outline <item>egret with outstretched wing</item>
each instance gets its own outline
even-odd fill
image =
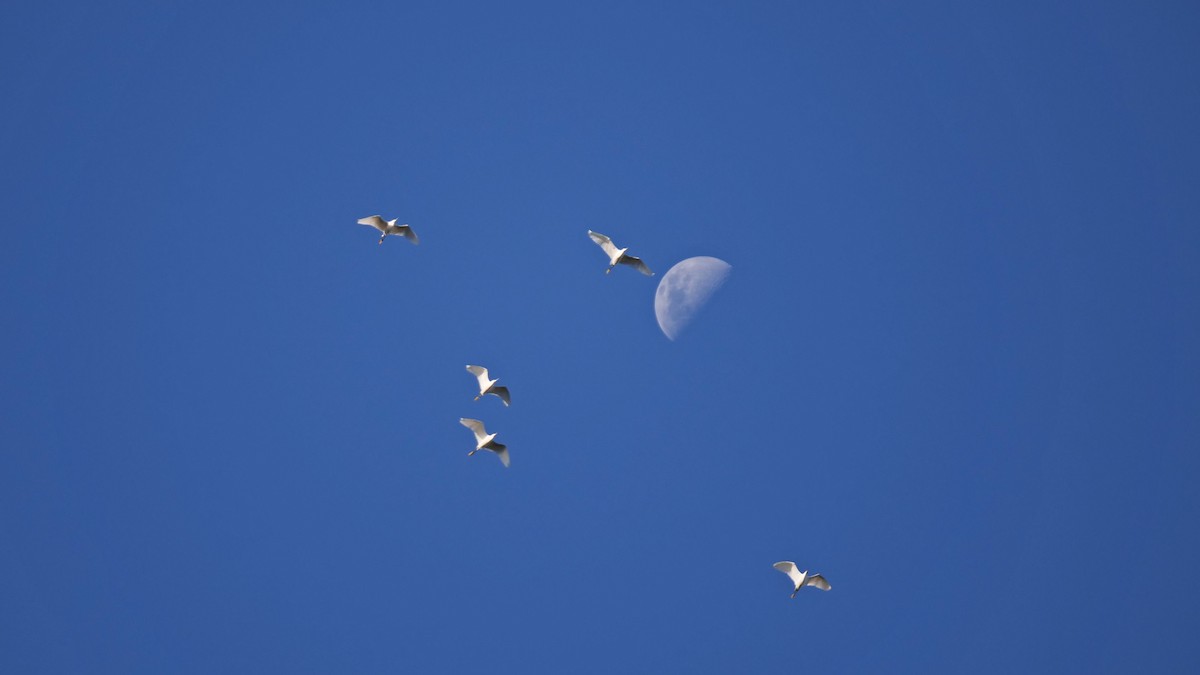
[[[605,253],[609,258],[609,266],[606,270],[606,274],[610,273],[613,267],[618,264],[624,264],[633,267],[646,276],[653,276],[654,274],[640,258],[626,254],[627,248],[621,249],[616,247],[610,238],[602,234],[589,230],[588,235]]]
[[[474,365],[467,365],[465,369],[477,378],[479,384],[480,392],[474,399],[477,400],[486,395],[494,395],[501,399],[506,407],[510,405],[510,396],[508,388],[504,386],[495,386],[499,379],[491,380],[487,368]]]
[[[483,423],[479,420],[467,418],[460,418],[460,423],[473,431],[477,442],[476,448],[468,453],[468,457],[480,450],[487,450],[495,453],[506,468],[510,466],[510,459],[505,445],[497,443],[494,440],[497,434],[488,434]]]
[[[398,218],[386,222],[380,215],[374,215],[357,220],[358,224],[370,226],[381,232],[381,236],[378,243],[382,244],[387,235],[403,236],[414,244],[419,244],[419,238],[410,226],[406,224],[397,225]]]
[[[831,587],[825,578],[819,574],[815,574],[809,575],[807,571],[799,571],[794,562],[788,561],[782,561],[774,564],[774,568],[788,575],[794,585],[794,590],[791,596],[793,599],[800,589],[805,586],[811,586],[827,592]]]

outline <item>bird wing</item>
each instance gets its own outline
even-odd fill
[[[358,220],[357,223],[373,227],[383,233],[387,233],[388,228],[388,224],[384,221],[380,215],[373,215]]]
[[[477,441],[481,441],[487,437],[487,433],[482,422],[479,420],[467,418],[460,418],[460,423],[474,432]]]
[[[466,370],[472,374],[478,379],[481,390],[490,380],[487,369],[483,367],[474,365],[467,365]]]
[[[794,585],[798,587],[804,578],[802,573],[797,568],[793,562],[789,561],[782,561],[774,564],[774,568],[788,575],[792,580]]]
[[[509,466],[509,447],[502,443],[497,443],[495,440],[483,447],[486,450],[490,450],[498,456],[505,466]]]
[[[493,387],[488,393],[499,397],[504,403],[506,407],[510,405],[510,397],[508,388],[504,386],[497,387]]]
[[[419,238],[410,226],[406,225],[400,225],[398,226],[393,226],[389,228],[389,234],[401,235],[415,245],[419,243]]]
[[[812,586],[822,590],[827,591],[831,589],[831,586],[823,576],[819,574],[814,574],[807,578],[804,584],[806,586]]]
[[[509,454],[505,445],[493,442],[487,448],[496,454],[502,463],[507,469],[510,465],[510,459]]]
[[[615,255],[618,249],[612,242],[610,238],[602,234],[589,230],[588,235],[595,243],[599,245],[610,258]]]
[[[653,273],[640,258],[634,256],[624,255],[618,262],[621,264],[630,265],[646,276],[653,276]]]

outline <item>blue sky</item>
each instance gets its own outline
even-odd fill
[[[0,143],[4,245],[0,249],[0,670],[7,672],[1181,672],[1198,667],[1200,408],[1200,91],[1195,87],[1200,13],[1191,3],[812,3],[647,3],[99,4],[49,3],[11,7],[0,25]],[[673,263],[702,254],[731,262],[731,279],[678,342],[665,339],[652,314],[655,283]],[[650,280],[625,267],[608,276],[588,228],[608,234],[661,274]],[[512,469],[477,454],[458,417],[479,417],[511,448]],[[784,558],[826,575],[834,590],[797,596],[771,564]],[[513,405],[476,401],[465,363],[486,364],[512,391]],[[391,238],[382,246],[356,219],[376,212],[414,225],[422,245]]]

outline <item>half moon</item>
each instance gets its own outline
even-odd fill
[[[663,277],[658,285],[655,297],[655,313],[660,328],[669,339],[674,340],[682,333],[715,292],[726,282],[732,266],[717,257],[699,256],[686,259],[673,266]]]

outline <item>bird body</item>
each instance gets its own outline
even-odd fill
[[[357,220],[358,224],[370,226],[381,232],[381,236],[378,243],[382,244],[387,235],[403,236],[415,245],[419,243],[419,239],[415,232],[406,224],[397,225],[398,219],[393,219],[389,221],[385,221],[380,215],[374,215]]]
[[[814,574],[810,575],[807,571],[799,571],[794,562],[788,561],[782,561],[774,564],[774,568],[788,575],[794,585],[794,589],[791,597],[794,598],[800,589],[805,586],[811,586],[827,592],[831,587],[825,578],[819,574]]]
[[[589,230],[588,235],[605,253],[609,258],[609,266],[605,273],[609,273],[618,264],[624,264],[633,267],[648,277],[655,275],[641,259],[627,254],[628,248],[619,248],[605,235]]]
[[[510,466],[510,460],[506,446],[494,441],[497,434],[488,434],[483,423],[479,420],[467,418],[460,418],[460,424],[472,430],[475,436],[477,444],[475,449],[469,452],[468,457],[481,450],[487,450],[495,453],[506,468]]]
[[[474,398],[477,400],[486,395],[494,395],[501,399],[506,407],[510,405],[510,396],[508,388],[503,386],[495,386],[499,379],[491,379],[487,369],[483,367],[474,365],[467,365],[465,369],[477,378],[479,385],[479,394]]]

